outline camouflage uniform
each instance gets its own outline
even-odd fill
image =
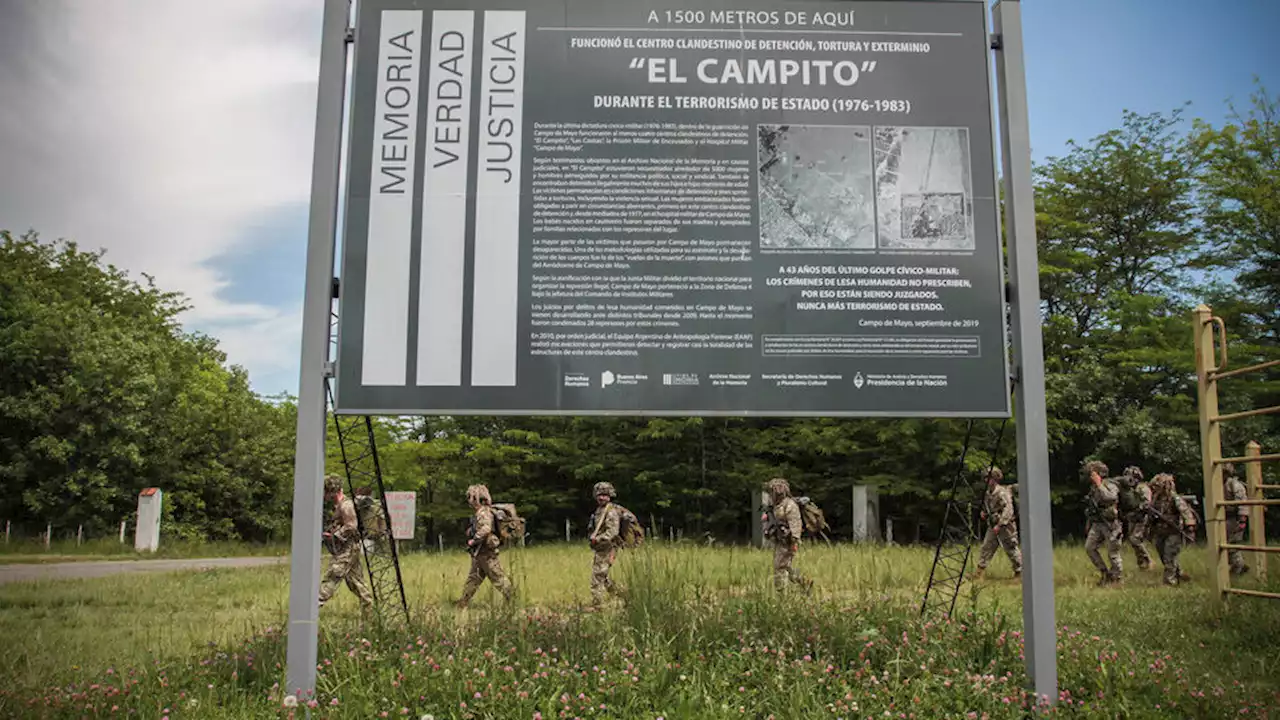
[[[803,529],[803,525],[798,504],[790,495],[789,485],[784,479],[776,478],[768,482],[765,488],[771,495],[773,520],[766,529],[768,536],[775,542],[774,571],[775,588],[780,591],[785,590],[789,584],[797,584],[809,590],[812,586],[812,581],[805,578],[793,569],[792,565],[797,554]]]
[[[318,600],[322,608],[335,593],[340,584],[344,583],[359,599],[363,611],[372,608],[372,596],[362,577],[359,536],[354,505],[350,499],[343,497],[336,502],[330,521],[325,528],[332,538],[328,544],[333,557],[321,581]],[[325,481],[325,493],[334,496],[341,492],[340,480],[334,476],[326,476]]]
[[[1248,524],[1249,506],[1228,506],[1226,514],[1226,530],[1227,542],[1231,544],[1243,544]],[[1235,475],[1234,465],[1228,464],[1223,466],[1224,486],[1224,501],[1241,501],[1249,499],[1246,487]],[[1231,572],[1238,575],[1247,572],[1248,568],[1243,558],[1242,552],[1238,550],[1229,550],[1228,555]]]
[[[1022,559],[1014,511],[1014,504],[1011,488],[998,484],[1004,478],[1001,470],[993,467],[989,472],[989,484],[984,500],[984,515],[990,524],[982,545],[978,562],[978,577],[982,575],[999,546],[1003,546],[1010,560],[1015,578],[1021,574]]]
[[[1182,570],[1178,560],[1184,541],[1180,529],[1190,527],[1193,531],[1196,520],[1195,516],[1185,501],[1175,493],[1172,475],[1160,474],[1151,482],[1153,494],[1151,508],[1166,521],[1153,521],[1150,530],[1150,536],[1164,566],[1163,580],[1166,584],[1175,585],[1181,580],[1190,579]],[[1172,527],[1172,523],[1177,523],[1179,528]]]
[[[1144,476],[1138,467],[1130,467],[1125,470],[1122,481],[1121,493],[1131,493],[1141,508],[1127,512],[1124,518],[1127,542],[1134,550],[1139,569],[1146,570],[1152,566],[1152,558],[1145,545],[1149,533],[1150,517],[1145,510],[1151,504],[1152,492],[1147,482],[1142,482]]]
[[[494,515],[488,490],[483,484],[469,487],[467,492],[468,500],[475,508],[469,541],[472,557],[471,567],[460,600],[455,604],[460,608],[465,608],[486,577],[499,590],[508,602],[512,599],[513,588],[502,567],[499,557],[500,540],[496,532]]]
[[[1086,480],[1091,472],[1097,472],[1103,479],[1099,485],[1090,487],[1087,496],[1086,516],[1089,522],[1089,529],[1085,545],[1086,554],[1102,575],[1099,584],[1121,581],[1122,575],[1122,559],[1120,553],[1122,529],[1118,511],[1119,490],[1115,480],[1106,477],[1107,469],[1105,464],[1094,461],[1085,466]],[[1109,571],[1098,550],[1104,543],[1107,547],[1111,567]]]
[[[590,586],[593,604],[598,606],[603,603],[606,593],[618,596],[622,595],[623,589],[612,581],[609,575],[610,570],[615,561],[621,522],[621,512],[610,502],[593,514],[589,522],[592,530],[588,540],[593,550],[593,556]],[[616,491],[611,484],[602,482],[593,486],[593,497],[597,498],[601,495],[608,495],[611,499],[616,497]]]
[[[365,551],[372,553],[389,553],[388,544],[389,534],[386,530],[386,524],[380,501],[372,497],[367,488],[357,488],[354,502],[363,530]]]

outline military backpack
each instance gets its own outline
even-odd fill
[[[514,504],[503,503],[492,505],[494,525],[494,531],[502,545],[508,545],[513,541],[518,541],[525,536],[525,519],[519,516]]]
[[[619,512],[619,529],[617,537],[613,540],[613,546],[621,548],[632,548],[640,546],[644,541],[645,532],[636,515],[624,507],[615,503],[609,505]],[[604,518],[596,513],[593,513],[589,521],[593,536],[599,529],[599,522]]]
[[[618,547],[631,548],[637,547],[644,542],[644,530],[637,517],[629,510],[619,505],[613,505],[619,512],[619,533],[617,543]]]
[[[1143,506],[1142,497],[1137,486],[1132,487],[1122,484],[1119,489],[1118,502],[1120,511],[1127,514],[1140,510]]]
[[[808,496],[795,498],[799,509],[802,523],[803,533],[812,536],[821,536],[831,529],[826,522],[824,513]]]

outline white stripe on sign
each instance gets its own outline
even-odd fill
[[[486,11],[484,19],[484,43],[481,109],[481,141],[477,185],[477,207],[475,227],[475,257],[471,383],[475,386],[514,386],[516,382],[519,245],[521,187],[523,78],[526,22],[524,11]]]
[[[382,11],[378,53],[378,72],[370,188],[362,363],[362,384],[369,386],[401,386],[406,385],[411,235],[412,231],[418,83],[421,60],[422,11]]]
[[[417,386],[457,386],[461,385],[467,183],[470,154],[471,94],[473,67],[474,11],[433,11],[427,107],[427,151],[424,172],[423,207],[417,351]]]

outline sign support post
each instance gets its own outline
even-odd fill
[[[325,413],[325,377],[328,352],[336,221],[345,83],[349,0],[324,0],[312,174],[302,335],[293,502],[286,682],[286,693],[307,700],[314,693],[318,642],[321,514],[323,510],[322,475],[324,469]]]
[[[1051,531],[1044,360],[1040,319],[1040,300],[1028,115],[1020,0],[998,0],[993,8],[994,30],[998,39],[997,70],[1006,214],[1005,223],[1012,289],[1013,347],[1017,386],[1015,401],[1018,461],[1020,530],[1024,556],[1023,583],[1023,614],[1027,671],[1035,692],[1042,702],[1054,703],[1057,698],[1056,628],[1054,616],[1053,553]]]

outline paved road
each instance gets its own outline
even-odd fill
[[[94,578],[122,573],[157,572],[219,568],[240,568],[265,566],[286,563],[288,557],[236,557],[228,558],[73,562],[41,564],[20,564],[0,565],[0,584],[23,581]]]

